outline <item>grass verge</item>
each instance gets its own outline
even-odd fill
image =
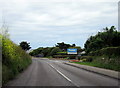
[[[111,64],[113,65],[109,64],[105,64],[92,62],[71,62],[74,63],[84,65],[86,65],[96,67],[107,69],[111,70],[120,71],[119,65],[115,65]]]
[[[29,66],[32,62],[31,58],[24,50],[23,51],[21,47],[12,42],[9,38],[5,38],[5,37],[1,35],[0,36],[2,36],[2,85],[6,84],[9,80],[14,78],[17,74],[21,72]]]

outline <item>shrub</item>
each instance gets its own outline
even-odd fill
[[[64,59],[68,60],[70,58],[68,57],[64,58]]]
[[[2,83],[4,84],[10,79],[14,78],[14,76],[15,76],[20,72],[24,70],[32,61],[30,56],[23,50],[22,49],[21,47],[13,43],[10,39],[3,37],[2,38],[2,67],[3,65],[2,72],[2,78],[3,76]]]
[[[52,57],[57,58],[64,58],[75,59],[76,57],[76,55],[55,55]]]
[[[102,55],[111,56],[120,56],[120,47],[106,47],[108,48],[103,48],[99,50],[90,52],[89,55],[94,56],[104,56]]]
[[[58,55],[67,55],[67,52],[57,52]]]
[[[95,57],[94,58],[93,63],[97,64],[98,66],[99,67],[100,67],[113,70],[120,71],[120,67],[119,66],[120,62],[119,57],[110,58],[107,56],[97,56]]]
[[[52,56],[57,54],[57,52],[61,52],[61,49],[59,47],[55,47],[51,50],[50,55]]]
[[[93,61],[93,57],[91,56],[82,56],[81,55],[80,60],[84,60],[84,62],[92,62]]]

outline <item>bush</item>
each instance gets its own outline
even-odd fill
[[[71,58],[67,57],[63,59],[67,59],[67,60]]]
[[[99,50],[90,52],[89,55],[94,56],[120,56],[120,47],[106,47],[108,48],[103,48]]]
[[[58,54],[57,53],[57,52],[61,52],[61,49],[59,47],[55,47],[51,50],[50,55],[51,56]]]
[[[92,63],[94,63],[98,65],[98,67],[100,67],[113,70],[120,71],[120,67],[119,66],[120,62],[119,58],[120,59],[118,55],[118,57],[110,58],[107,56],[97,56],[95,57],[94,58],[94,59]]]
[[[75,59],[76,57],[76,55],[54,55],[53,58],[64,58]]]
[[[84,62],[92,62],[93,61],[93,57],[91,56],[82,56],[81,55],[80,60],[84,60]]]
[[[113,26],[110,27],[112,28],[106,28],[108,27],[104,28],[104,31],[100,32],[99,31],[96,35],[92,36],[89,37],[84,45],[86,53],[88,54],[89,53],[92,51],[96,51],[96,50],[108,47],[116,47],[120,46],[120,32],[116,30],[117,29]]]
[[[10,79],[14,78],[14,76],[15,76],[20,72],[24,70],[32,61],[30,56],[23,50],[22,49],[21,47],[13,43],[10,39],[3,37],[2,38],[2,68],[3,66],[2,71],[2,78],[3,76],[2,83],[4,84]]]
[[[67,52],[57,52],[58,55],[67,55]]]

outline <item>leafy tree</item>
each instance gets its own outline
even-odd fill
[[[46,56],[50,56],[50,53],[53,48],[54,47],[50,47],[42,48],[44,47],[40,47],[36,49],[35,48],[32,52],[28,53],[32,56],[36,56],[40,54],[43,54],[46,58]]]
[[[41,53],[43,49],[43,47],[40,47],[36,49],[29,53],[31,56],[35,56]]]
[[[48,53],[51,53],[47,50],[49,49],[47,46],[46,48],[42,48],[44,49],[40,52],[46,57]]]
[[[30,43],[28,43],[24,41],[23,40],[20,44],[20,47],[24,50],[26,51],[30,49],[31,47],[30,48]]]
[[[51,57],[52,56],[57,54],[57,52],[61,52],[61,49],[58,47],[54,47],[50,53]]]
[[[77,45],[73,44],[72,43],[72,47],[75,47]]]
[[[5,19],[0,29],[0,34],[5,38],[9,38],[10,35],[8,29],[9,31],[9,28],[5,21]]]
[[[59,47],[61,50],[66,51],[67,49],[68,48],[72,46],[70,44],[66,44],[63,42],[61,43],[57,43],[56,47]]]
[[[112,47],[120,46],[120,32],[117,32],[116,28],[113,26],[112,25],[110,29],[106,27],[107,28],[102,29],[105,31],[101,32],[97,32],[99,33],[94,36],[90,36],[90,38],[88,38],[88,39],[84,45],[85,49],[85,50],[88,54],[89,52],[97,50],[103,48],[107,47],[111,47],[114,46]]]
[[[46,57],[51,56],[58,54],[58,52],[62,52],[63,54],[63,51],[66,52],[67,48],[76,48],[79,50],[77,51],[81,51],[81,47],[76,47],[76,45],[75,44],[71,45],[70,44],[66,44],[63,42],[61,43],[57,43],[56,47],[50,47],[42,48],[38,48],[29,53],[31,56],[36,56],[40,54],[43,54],[45,58]],[[74,46],[75,47],[73,47],[73,46]]]
[[[53,47],[48,47],[47,51],[48,51],[47,55],[45,56],[51,56],[51,51],[55,48]]]

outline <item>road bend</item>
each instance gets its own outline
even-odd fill
[[[106,76],[91,72],[78,68],[68,65],[67,65],[63,63],[67,61],[59,60],[50,60],[46,58],[33,58],[32,60],[32,64],[24,71],[21,73],[14,79],[10,81],[5,85],[8,86],[74,86],[78,87],[83,86],[118,86],[118,80],[110,77]]]

